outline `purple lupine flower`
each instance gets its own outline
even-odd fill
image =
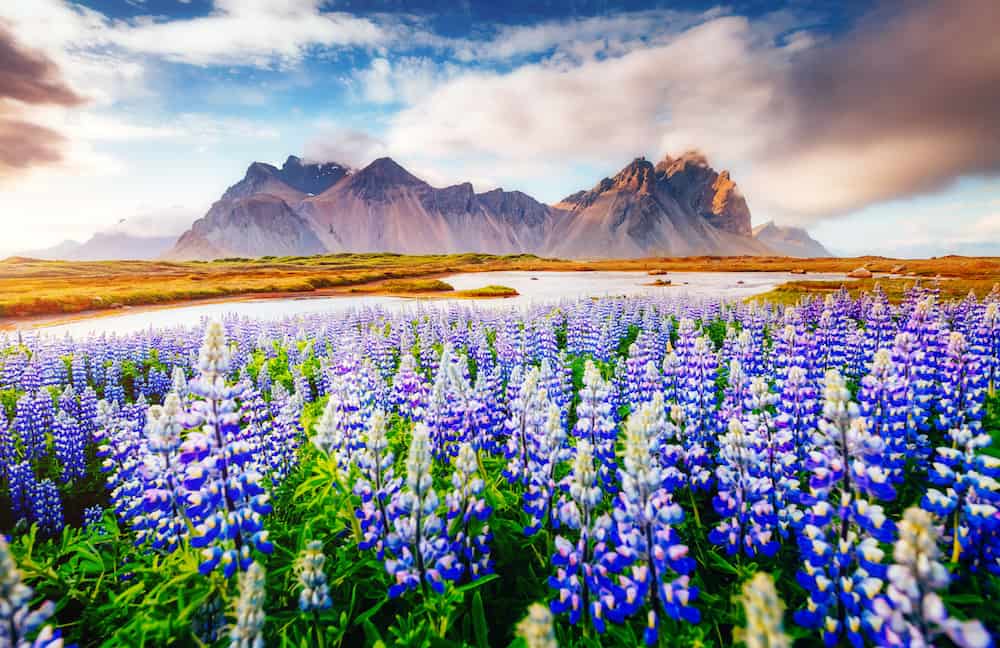
[[[76,418],[64,411],[60,411],[56,416],[52,432],[54,453],[62,468],[62,482],[66,483],[86,477],[86,456],[87,436]]]
[[[690,604],[697,598],[698,592],[690,583],[690,575],[695,566],[675,528],[683,522],[684,514],[665,485],[673,482],[659,459],[664,455],[660,447],[663,440],[662,404],[658,400],[641,406],[627,420],[621,471],[622,487],[614,503],[614,535],[618,544],[613,562],[614,570],[622,572],[614,588],[616,605],[609,611],[609,616],[617,621],[648,608],[644,640],[651,646],[657,642],[660,615],[695,623],[700,620],[700,612]]]
[[[890,499],[895,495],[885,470],[879,463],[883,447],[882,441],[869,432],[856,404],[851,402],[845,381],[837,370],[829,370],[825,378],[823,416],[815,436],[816,449],[810,452],[806,468],[810,473],[809,494],[812,505],[805,513],[798,540],[802,566],[796,579],[808,594],[807,606],[795,612],[796,622],[803,627],[820,630],[828,646],[844,639],[856,647],[862,644],[864,635],[873,631],[866,623],[865,613],[884,584],[885,566],[881,564],[884,554],[877,543],[891,539],[893,527],[880,506],[869,501],[867,497]]]
[[[482,496],[485,484],[479,474],[479,467],[476,453],[471,444],[462,443],[453,463],[452,489],[446,496],[448,526],[447,534],[452,547],[451,552],[459,557],[461,575],[457,578],[466,581],[474,581],[491,572],[493,563],[490,556],[490,543],[492,536],[488,522],[491,509]]]
[[[887,570],[887,586],[884,594],[875,601],[868,623],[876,628],[876,636],[880,644],[892,646],[932,646],[939,636],[947,636],[950,641],[960,648],[987,648],[993,645],[992,637],[982,623],[975,620],[961,621],[950,616],[943,601],[937,592],[947,587],[951,579],[946,567],[940,562],[940,550],[938,544],[938,528],[930,513],[917,507],[911,507],[906,510],[898,527],[899,534],[893,549],[894,562]]]
[[[236,399],[242,395],[242,386],[227,386],[225,379],[230,367],[230,353],[221,324],[213,321],[206,329],[205,340],[199,354],[199,376],[188,384],[192,394],[198,398],[193,401],[186,421],[189,431],[180,448],[180,461],[186,466],[183,485],[187,491],[187,513],[195,522],[190,545],[202,549],[203,560],[198,569],[206,575],[219,566],[227,579],[238,569],[245,570],[253,563],[251,548],[265,554],[273,551],[261,518],[271,510],[266,491],[261,485],[261,476],[253,467],[247,442],[240,438],[240,409]]]
[[[46,601],[36,608],[32,610],[31,603],[35,593],[31,587],[24,583],[23,577],[12,556],[5,537],[0,533],[0,645],[15,648],[62,648],[63,644],[59,630],[55,630],[49,625],[44,625],[55,613],[55,603]]]
[[[385,542],[388,557],[385,562],[386,569],[394,581],[389,590],[389,596],[395,598],[410,590],[421,588],[426,596],[428,585],[436,592],[443,593],[445,579],[454,576],[459,566],[458,558],[451,552],[443,532],[443,523],[438,515],[439,499],[434,489],[431,472],[432,458],[428,426],[419,422],[412,434],[406,465],[407,474],[405,482],[406,487],[395,494],[387,511],[391,526]]]
[[[379,559],[383,559],[383,547],[388,528],[387,506],[400,488],[400,479],[394,476],[394,454],[389,448],[389,443],[386,433],[386,422],[384,414],[377,409],[369,418],[364,441],[364,448],[357,454],[357,463],[360,474],[354,485],[354,493],[360,497],[361,503],[356,512],[361,527],[362,537],[359,548],[363,550],[374,548]]]
[[[603,486],[612,492],[617,488],[617,465],[615,461],[615,443],[617,436],[617,426],[609,399],[611,387],[603,378],[593,361],[589,359],[585,362],[582,384],[579,394],[579,402],[576,407],[576,422],[572,433],[578,440],[584,439],[590,442],[598,468],[599,477]]]
[[[612,584],[609,577],[609,567],[613,561],[607,544],[611,528],[611,519],[606,515],[598,517],[596,510],[602,499],[602,492],[598,483],[592,450],[588,441],[582,439],[577,447],[572,469],[561,485],[567,493],[560,500],[557,512],[560,527],[578,533],[575,542],[561,533],[554,539],[555,551],[551,559],[555,572],[549,579],[549,585],[557,591],[557,596],[549,605],[554,614],[568,613],[570,623],[575,625],[585,618],[599,634],[604,632],[606,615],[613,614],[618,602],[614,596],[609,596]]]
[[[528,484],[524,496],[524,509],[530,518],[528,524],[524,528],[524,533],[529,536],[548,526],[556,488],[555,474],[557,466],[572,454],[566,442],[567,436],[561,420],[562,416],[560,408],[554,403],[549,402],[544,426],[528,440],[527,463]]]

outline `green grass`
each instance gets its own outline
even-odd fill
[[[463,290],[456,293],[457,296],[470,298],[511,297],[519,295],[518,291],[510,287],[498,285],[489,285],[479,288]]]

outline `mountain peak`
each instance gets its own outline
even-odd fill
[[[425,184],[424,182],[409,172],[390,157],[381,157],[372,162],[358,173],[358,175],[365,174],[373,177],[378,178],[387,183],[398,184]]]
[[[770,220],[753,228],[751,236],[783,255],[794,257],[828,257],[832,256],[824,246],[813,238],[804,228],[792,226],[781,226]]]
[[[612,188],[619,190],[625,190],[648,193],[652,191],[652,186],[655,181],[654,166],[642,156],[635,159],[612,178]]]

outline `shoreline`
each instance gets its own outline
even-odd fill
[[[659,257],[634,259],[566,260],[520,255],[500,256],[475,253],[413,256],[377,253],[352,254],[346,253],[322,256],[249,259],[208,262],[122,261],[70,262],[15,258],[0,260],[0,331],[29,330],[99,318],[201,305],[282,299],[292,300],[360,296],[375,296],[405,299],[496,299],[505,297],[494,294],[475,295],[475,290],[391,290],[386,283],[440,279],[459,274],[499,272],[631,272],[648,274],[651,280],[677,273],[788,273],[802,276],[776,288],[786,300],[797,294],[820,292],[820,285],[807,285],[814,274],[829,284],[830,274],[842,275],[836,283],[850,281],[849,273],[859,267],[868,269],[875,277],[892,282],[930,280],[937,276],[973,286],[976,292],[987,292],[1000,277],[1000,257],[947,257],[928,259],[893,259],[882,257],[825,258],[804,259],[785,257]]]

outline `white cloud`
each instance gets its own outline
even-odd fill
[[[775,69],[782,64],[777,49],[763,46],[747,19],[726,16],[689,29],[666,44],[634,50],[618,57],[568,66],[539,63],[519,67],[508,73],[474,72],[458,75],[395,117],[386,136],[390,151],[431,156],[492,156],[504,165],[517,165],[543,158],[563,158],[564,162],[622,163],[638,154],[656,155],[697,145],[714,159],[733,160],[762,145],[766,128],[747,126],[765,122],[765,112],[773,90]]]
[[[432,92],[435,88],[458,71],[456,66],[448,64],[439,64],[427,57],[399,57],[391,59],[379,57],[372,60],[369,66],[356,73],[355,78],[360,84],[362,98],[369,102],[379,104],[391,104],[395,103],[410,104],[415,103]]]
[[[325,125],[319,128],[317,133],[306,142],[303,153],[304,159],[311,162],[336,162],[347,165],[353,168],[360,168],[378,157],[386,155],[385,143],[379,139],[361,131]]]

